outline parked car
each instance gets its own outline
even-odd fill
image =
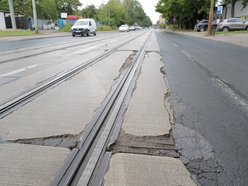
[[[219,23],[217,29],[218,31],[222,31],[226,32],[230,30],[248,30],[248,21],[244,20],[242,20],[239,18],[228,18],[230,19],[226,19]]]
[[[129,32],[129,26],[127,24],[123,24],[125,25],[122,25],[119,27],[119,31],[122,32]]]
[[[195,30],[199,32],[203,32],[208,30],[208,20],[203,20],[199,22],[199,23],[195,25]],[[213,21],[212,24],[212,28],[215,29],[216,29],[217,25],[218,25],[217,21]]]
[[[95,20],[91,19],[79,19],[79,21],[78,19],[72,27],[71,26],[72,35],[74,38],[77,34],[78,35],[84,36],[86,34],[88,37],[91,33],[92,34],[96,35],[96,25]]]
[[[207,30],[208,28],[208,20],[201,20],[203,21],[199,21],[195,26],[195,30],[199,32],[203,32]]]
[[[47,22],[47,24],[43,24],[43,30],[55,30],[55,23],[51,22],[53,21],[48,21],[50,22]]]
[[[130,26],[129,29],[131,31],[135,31],[136,29],[136,27],[134,26]]]

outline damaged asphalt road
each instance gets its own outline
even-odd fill
[[[247,48],[231,45],[216,42],[168,32],[157,32],[158,40],[165,65],[171,95],[170,99],[174,109],[176,122],[173,133],[181,158],[192,174],[196,178],[200,185],[228,185],[242,186],[247,185],[248,181],[248,143],[247,139],[248,127],[248,114],[243,105],[247,102],[248,95],[247,86],[247,73],[248,69],[247,60]]]

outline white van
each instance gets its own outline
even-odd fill
[[[85,33],[88,37],[91,33],[92,34],[96,35],[96,24],[94,20],[92,19],[80,19],[75,22],[75,23],[71,28],[73,38],[74,37],[76,36],[74,35],[79,35],[84,36]]]

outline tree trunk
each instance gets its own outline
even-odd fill
[[[231,7],[231,17],[234,17],[235,11],[235,5],[237,0],[232,0]]]

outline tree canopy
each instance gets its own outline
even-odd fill
[[[150,18],[146,14],[138,0],[109,0],[106,4],[102,4],[98,9],[93,5],[87,6],[81,11],[77,8],[82,5],[79,0],[36,0],[36,6],[38,18],[43,19],[50,19],[55,20],[59,18],[60,13],[66,13],[69,15],[78,15],[89,18],[93,18],[100,22],[104,25],[108,25],[112,27],[117,27],[123,24],[127,24],[132,25],[137,24],[143,27],[147,27],[152,25]],[[15,12],[17,12],[27,17],[32,16],[32,0],[13,0]],[[8,0],[0,0],[0,11],[9,11]]]
[[[96,7],[89,6],[82,10],[82,15],[86,15],[86,16],[90,15],[98,21],[105,25],[108,25],[112,27],[117,27],[121,25],[122,24],[127,24],[132,25],[137,24],[143,27],[147,27],[152,25],[152,23],[150,19],[146,14],[143,9],[142,5],[136,0],[109,0],[108,3],[101,5],[99,9],[94,8]]]
[[[185,27],[192,28],[195,23],[197,19],[207,19],[208,11],[209,13],[210,0],[163,0],[159,0],[158,4],[156,6],[156,11],[162,14],[165,19],[170,23],[173,23],[173,18],[177,18],[176,19],[177,24],[181,27]]]
[[[210,6],[210,0],[160,0],[159,1],[156,6],[156,11],[161,13],[166,20],[170,23],[173,23],[173,18],[175,17],[177,21],[175,22],[181,27],[192,28],[193,26],[196,22],[196,20],[207,19],[208,19],[209,10]],[[232,7],[231,12],[231,17],[234,17],[235,3],[239,0],[223,0],[223,4],[226,4],[231,3]],[[248,0],[241,0],[243,7],[243,8],[247,6],[248,2]],[[217,0],[214,1],[217,2]]]
[[[82,6],[79,0],[36,0],[36,6],[38,18],[43,19],[53,19],[53,20],[58,18],[60,13],[65,12],[69,14],[69,15],[73,15],[77,11],[78,6]],[[33,15],[32,10],[32,0],[13,0],[14,8],[15,12],[17,12],[27,17],[28,17]],[[8,0],[1,0],[0,3],[0,11],[4,11],[5,12],[9,11],[9,9]]]

